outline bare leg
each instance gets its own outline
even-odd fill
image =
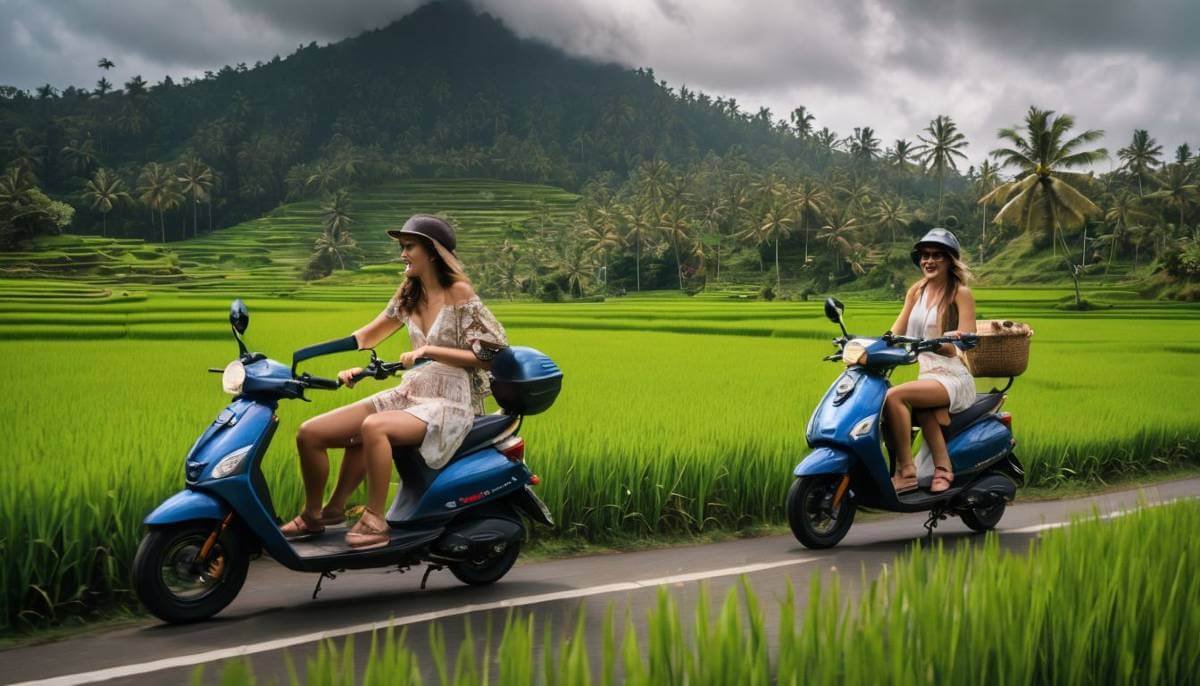
[[[388,411],[373,414],[365,418],[361,424],[368,490],[368,508],[379,514],[383,510],[393,469],[392,446],[417,446],[424,440],[427,426],[425,422],[404,411]]]
[[[952,469],[944,436],[936,412],[926,411],[916,411],[915,416],[919,419],[924,441],[928,445],[935,464],[952,472]]]
[[[366,418],[374,413],[374,407],[369,403],[358,402],[323,414],[306,421],[301,425],[296,438],[305,490],[305,505],[303,514],[312,521],[320,517],[321,505],[329,471],[328,448],[346,446],[351,438],[360,434],[362,424]]]
[[[908,405],[902,400],[900,390],[904,386],[897,386],[889,389],[886,396],[884,410],[890,438],[889,448],[892,452],[891,456],[897,473],[902,474],[907,472],[907,467],[913,464],[912,451],[911,419]]]
[[[349,498],[364,479],[366,474],[366,467],[365,456],[360,436],[352,437],[352,444],[346,447],[342,462],[339,470],[338,479],[328,502],[323,511],[324,515],[335,514],[340,514],[344,512]]]
[[[939,424],[939,411],[949,406],[949,396],[944,386],[936,381],[928,380],[918,380],[894,387],[889,390],[885,403],[898,404],[917,410],[926,410],[919,413],[924,439],[929,445],[936,464],[945,467],[949,467],[949,458]],[[912,463],[911,442],[904,440],[898,453],[897,463],[906,466]],[[903,430],[909,430],[908,415],[905,411]]]

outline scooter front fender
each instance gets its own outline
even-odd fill
[[[151,526],[159,526],[197,520],[223,520],[230,511],[230,507],[222,501],[203,491],[185,489],[170,497],[146,517],[144,524]]]
[[[794,475],[798,477],[825,474],[844,474],[849,471],[852,461],[851,455],[843,450],[827,447],[818,447],[800,462],[794,470]]]

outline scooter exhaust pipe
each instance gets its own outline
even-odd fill
[[[495,557],[503,553],[509,545],[523,539],[525,534],[524,527],[517,521],[496,517],[489,517],[466,523],[445,533],[433,546],[433,550],[441,557],[458,560],[477,560]]]

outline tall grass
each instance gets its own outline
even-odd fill
[[[1200,562],[1200,503],[1192,501],[1142,511],[1108,522],[1093,520],[1050,532],[1023,553],[1004,552],[993,534],[980,546],[915,548],[852,599],[836,574],[823,584],[815,573],[806,602],[799,606],[790,584],[770,618],[748,582],[730,590],[714,614],[706,588],[702,588],[689,621],[664,588],[639,633],[628,618],[619,637],[609,609],[598,638],[587,635],[582,611],[571,635],[555,641],[547,625],[539,645],[534,617],[509,614],[494,658],[498,668],[489,673],[490,637],[479,662],[469,628],[452,669],[439,625],[431,626],[431,655],[416,657],[391,630],[372,636],[366,670],[361,676],[354,672],[353,641],[323,643],[301,673],[290,670],[290,684],[329,685],[421,682],[421,667],[438,684],[543,684],[559,686],[616,683],[701,685],[835,683],[853,685],[934,683],[1041,684],[1184,684],[1200,682],[1200,576],[1192,572]],[[252,671],[245,662],[224,669],[222,684],[250,683]]]
[[[566,372],[564,391],[554,408],[525,422],[528,464],[544,479],[539,489],[560,525],[552,535],[598,541],[779,523],[792,467],[807,453],[803,431],[811,410],[840,368],[820,361],[833,327],[820,318],[820,303],[754,303],[648,298],[593,304],[540,305],[492,302],[515,344],[533,345],[550,354]],[[0,629],[42,623],[129,598],[127,573],[145,514],[182,485],[181,460],[201,428],[229,401],[205,367],[222,365],[234,356],[224,300],[153,294],[141,303],[118,298],[93,304],[10,304],[0,314],[0,350],[9,389],[2,408],[8,433],[0,449]],[[1054,299],[1038,291],[979,292],[982,314],[1028,319],[1037,331],[1030,369],[1013,387],[1006,409],[1013,414],[1019,454],[1035,484],[1050,485],[1072,480],[1098,481],[1196,459],[1200,419],[1183,401],[1200,380],[1194,355],[1178,352],[1194,346],[1189,307],[1171,309],[1179,321],[1146,318],[1145,303],[1081,319],[1062,319],[1043,307]],[[285,361],[301,345],[345,334],[381,310],[386,294],[378,304],[250,298],[249,346]],[[383,384],[365,383],[352,390],[310,394],[314,403],[283,403],[280,427],[264,467],[278,511],[286,516],[300,508],[301,484],[291,437],[302,420],[382,389]],[[851,303],[846,312],[854,332],[882,331],[892,322],[894,303]],[[315,361],[305,369],[322,375],[361,363],[365,355],[349,353]],[[404,348],[403,333],[381,347],[381,353],[396,357]],[[912,379],[915,369],[902,369],[894,380]]]

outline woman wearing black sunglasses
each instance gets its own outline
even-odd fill
[[[967,409],[974,401],[976,392],[973,378],[959,355],[958,348],[951,344],[944,344],[937,352],[921,353],[918,358],[919,375],[917,380],[892,387],[887,393],[885,412],[890,449],[896,469],[893,484],[898,494],[917,489],[917,470],[912,457],[910,427],[915,416],[934,460],[935,469],[930,491],[936,493],[950,489],[954,476],[941,427],[949,423],[950,415]],[[914,338],[956,337],[964,333],[975,333],[975,302],[967,283],[971,276],[969,268],[961,258],[958,240],[950,231],[935,227],[916,243],[911,253],[913,261],[921,270],[922,276],[907,292],[904,307],[890,330]]]

